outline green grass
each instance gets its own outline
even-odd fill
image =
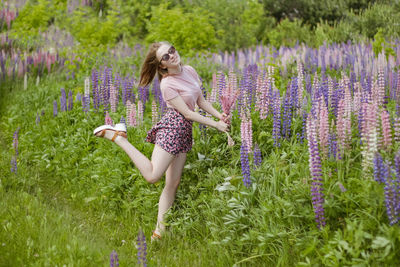
[[[253,184],[249,190],[242,185],[240,166],[240,135],[239,118],[233,117],[232,135],[237,144],[232,148],[226,146],[226,136],[208,128],[206,137],[202,137],[195,123],[195,145],[189,155],[175,203],[167,215],[168,231],[161,242],[150,243],[150,236],[156,222],[158,199],[163,186],[163,181],[153,185],[146,183],[124,152],[112,143],[92,136],[92,129],[103,123],[102,112],[83,113],[80,103],[74,102],[74,110],[53,115],[53,100],[59,100],[61,87],[78,92],[83,84],[83,77],[68,81],[59,73],[43,78],[39,86],[30,83],[29,90],[23,91],[21,83],[5,83],[1,84],[0,115],[0,144],[1,148],[0,171],[0,225],[0,266],[108,266],[110,253],[114,250],[119,254],[120,266],[134,266],[137,262],[136,238],[140,228],[145,232],[148,248],[148,261],[150,266],[311,266],[326,266],[375,265],[394,266],[399,264],[400,232],[399,225],[389,227],[385,209],[383,187],[362,173],[360,147],[355,145],[353,150],[346,152],[342,161],[323,160],[326,227],[320,231],[316,226],[311,202],[307,144],[294,139],[283,141],[281,148],[274,148],[271,134],[272,122],[270,118],[262,122],[253,115],[254,141],[259,144],[263,157],[263,164],[252,172]],[[152,155],[152,145],[144,142],[146,131],[151,126],[150,107],[146,108],[144,127],[128,129],[128,140],[148,156]],[[10,173],[10,163],[14,150],[12,144],[13,132],[20,126],[19,140],[18,174]],[[110,114],[117,121],[125,112],[121,104],[117,113]],[[301,131],[301,119],[294,122],[296,132]],[[36,114],[43,112],[39,125],[35,123]],[[338,182],[343,184],[347,191],[341,193]]]

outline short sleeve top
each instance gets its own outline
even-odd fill
[[[182,72],[178,74],[169,75],[161,80],[160,87],[161,92],[162,96],[168,107],[173,107],[169,104],[169,100],[170,100],[178,96],[178,95],[182,97],[184,101],[193,112],[198,98],[201,94],[200,82],[197,72],[190,66],[186,65],[182,67]]]

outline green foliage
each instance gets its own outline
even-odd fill
[[[89,8],[77,8],[67,20],[69,30],[74,37],[84,49],[92,49],[95,51],[105,51],[106,48],[114,46],[117,41],[122,38],[123,35],[129,27],[128,23],[128,19],[120,16],[119,10],[119,6],[112,6],[104,16],[100,17]]]
[[[17,40],[20,43],[27,45],[37,41],[39,37],[39,33],[45,31],[48,27],[54,20],[57,15],[59,15],[58,8],[66,7],[66,1],[57,1],[43,0],[39,0],[36,2],[32,1],[28,1],[27,3],[19,13],[18,17],[15,20],[12,25],[12,29],[10,32],[10,37]]]
[[[208,22],[209,16],[205,11],[199,8],[190,12],[185,12],[180,8],[167,9],[167,5],[161,5],[152,9],[152,17],[148,25],[148,29],[149,33],[146,38],[146,42],[168,41],[175,45],[183,55],[191,56],[199,52],[214,48],[218,42],[215,36],[215,31],[212,25]]]
[[[363,11],[361,15],[360,14],[359,26],[363,35],[369,38],[373,38],[380,28],[384,36],[395,39],[400,37],[400,24],[398,23],[400,20],[400,13],[399,9],[394,8],[393,5],[374,4],[369,8]]]
[[[382,51],[388,58],[389,55],[396,56],[394,50],[389,43],[385,40],[383,30],[382,28],[379,28],[378,32],[376,33],[374,37],[374,42],[372,43],[372,47],[375,55],[377,58],[378,56]]]
[[[290,21],[289,19],[285,19],[279,23],[274,29],[269,32],[266,36],[265,42],[269,43],[276,47],[283,46],[293,46],[297,43],[305,43],[309,40],[310,36],[310,29],[306,26],[302,26],[299,20]]]
[[[332,26],[325,22],[318,23],[314,31],[314,37],[310,41],[310,45],[317,47],[322,45],[325,43],[331,44],[332,43],[343,43],[349,40],[353,40],[354,41],[360,38],[358,35],[354,25],[351,24],[346,21],[341,21],[336,23]]]

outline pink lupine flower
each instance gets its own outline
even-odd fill
[[[109,111],[106,111],[105,122],[106,125],[113,125],[113,122],[108,112]]]
[[[223,112],[227,115],[231,115],[230,114],[233,108],[237,98],[239,94],[239,90],[237,90],[236,78],[232,72],[229,77],[228,84],[227,88],[226,89],[222,91],[222,95],[220,96],[222,107]]]
[[[241,136],[242,142],[244,142],[247,147],[247,151],[252,151],[252,121],[249,112],[242,112],[241,119]]]
[[[383,141],[383,145],[386,150],[390,150],[392,142],[392,138],[390,121],[389,114],[387,110],[382,110],[381,114],[380,112],[381,118],[381,122]]]
[[[212,76],[212,85],[211,94],[207,95],[207,98],[208,102],[213,103],[215,103],[217,99],[218,92],[217,77],[215,73],[213,73]]]
[[[400,142],[400,117],[398,116],[397,115],[394,119],[394,138],[396,142]]]
[[[157,123],[158,121],[158,110],[156,102],[155,102],[153,98],[152,105],[152,123],[153,125]]]
[[[323,99],[319,102],[320,104],[319,125],[318,129],[319,133],[319,143],[322,151],[325,156],[327,156],[327,152],[329,135],[329,123],[328,110],[325,104],[325,102]]]
[[[130,126],[131,126],[132,123],[130,117],[131,110],[132,106],[131,107],[131,102],[132,101],[128,100],[126,102],[126,111],[127,125]]]
[[[143,115],[144,109],[143,111],[144,107],[143,104],[141,100],[139,100],[137,105],[137,109],[138,125],[141,125],[143,121]]]
[[[112,112],[116,112],[117,108],[118,100],[118,92],[116,88],[113,84],[111,84],[110,91],[110,100],[111,110]]]
[[[130,106],[129,121],[130,119],[130,126],[135,127],[138,125],[137,120],[137,116],[136,107],[135,103],[132,103]]]

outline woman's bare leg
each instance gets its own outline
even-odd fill
[[[155,144],[152,156],[151,161],[131,144],[126,138],[119,136],[115,139],[115,143],[123,149],[128,155],[132,161],[139,170],[145,179],[150,183],[154,183],[160,180],[160,179],[174,159],[174,155],[167,152],[159,146]],[[107,130],[104,137],[109,140],[114,136],[114,131]]]
[[[155,233],[159,235],[165,230],[164,219],[165,214],[172,205],[175,199],[177,189],[179,185],[181,178],[182,173],[186,160],[187,153],[180,153],[172,162],[166,172],[166,179],[165,186],[160,197],[159,203],[157,223]]]

